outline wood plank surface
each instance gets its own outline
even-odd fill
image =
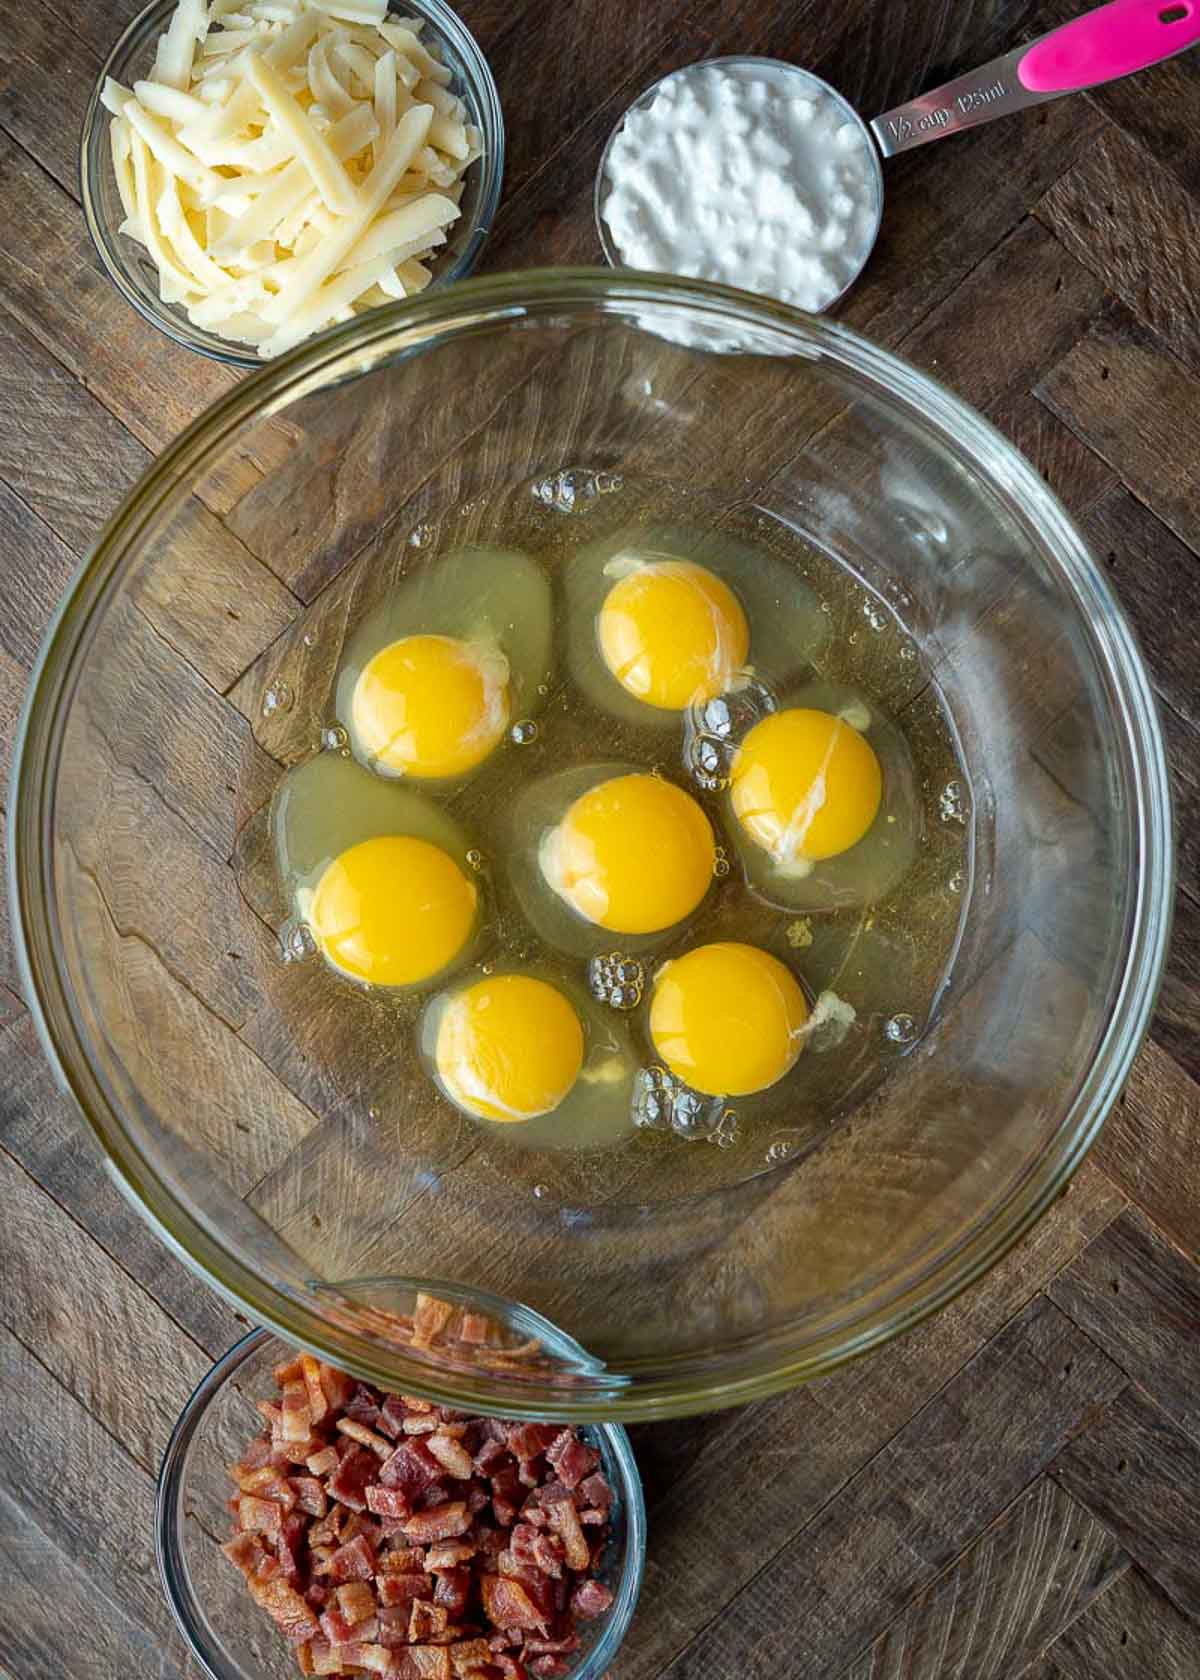
[[[1176,796],[1181,870],[1174,943],[1152,1032],[1091,1159],[1033,1232],[973,1289],[902,1340],[810,1387],[737,1411],[636,1429],[652,1533],[642,1605],[611,1680],[1196,1680],[1200,1667],[1200,427],[1200,50],[1138,76],[890,161],[881,240],[840,318],[946,381],[1020,446],[1079,522],[1141,641],[1160,708]],[[388,1177],[387,1130],[363,1134],[363,1091],[326,1073],[332,1023],[303,968],[266,991],[260,959],[277,921],[257,858],[276,762],[303,748],[308,715],[260,716],[263,679],[307,658],[295,621],[339,637],[357,601],[353,563],[404,497],[454,480],[458,436],[440,426],[365,425],[347,400],[301,431],[274,421],[172,518],[193,582],[182,598],[172,569],[148,567],[74,751],[90,769],[91,802],[64,839],[65,866],[77,871],[82,938],[104,942],[131,1016],[159,1023],[143,1077],[182,1118],[161,1146],[185,1159],[197,1134],[223,1150],[235,1185],[301,1254],[346,1169],[347,1143],[381,1168],[343,1255],[348,1266],[384,1249],[423,1182],[419,1161]],[[120,1192],[46,1066],[21,989],[0,894],[0,1527],[0,1680],[194,1680],[198,1675],[163,1600],[153,1559],[153,1476],[175,1413],[206,1366],[245,1329],[244,1320],[165,1250]],[[76,137],[94,75],[138,0],[10,7],[0,60],[0,776],[7,772],[21,701],[48,619],[102,523],[163,447],[238,376],[168,344],[115,294],[90,246],[78,200]],[[1081,0],[573,0],[461,0],[498,77],[510,144],[505,194],[481,270],[599,260],[591,188],[603,143],[633,95],[669,69],[716,53],[754,52],[811,65],[871,115],[1077,13]],[[1087,792],[1063,778],[1082,713],[1049,685],[1053,666],[1009,635],[1037,727],[1044,824],[1088,824]],[[782,469],[829,413],[790,394],[724,420],[754,438],[765,472]],[[523,356],[475,368],[480,424],[519,451],[532,417]],[[1024,933],[1064,982],[1063,1022],[1076,1000],[1081,883],[1061,881],[1054,911]],[[999,643],[1019,617],[1001,566],[971,573]],[[595,422],[650,471],[662,430],[630,440],[618,413]],[[695,370],[664,347],[661,391],[682,402]],[[722,434],[696,448],[697,482],[721,462]],[[189,868],[159,882],[152,863],[169,851]],[[118,828],[97,820],[114,804],[137,817]]]

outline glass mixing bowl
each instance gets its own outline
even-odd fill
[[[262,367],[262,359],[251,348],[194,325],[181,305],[162,301],[157,268],[143,245],[119,232],[125,217],[110,155],[109,114],[100,99],[106,81],[110,77],[130,88],[137,79],[151,76],[157,44],[176,8],[177,0],[154,0],[127,25],[111,50],[94,87],[85,112],[80,139],[80,196],[86,224],[104,269],[123,296],[147,320],[179,344],[230,365],[249,368]],[[485,57],[466,25],[443,0],[393,1],[390,8],[400,17],[419,17],[427,22],[426,38],[437,42],[452,77],[450,89],[466,103],[470,121],[482,132],[483,154],[465,173],[460,215],[432,264],[431,288],[458,280],[474,271],[499,205],[504,170],[505,132],[498,91]]]
[[[157,1555],[165,1593],[180,1628],[198,1662],[213,1680],[295,1680],[295,1655],[254,1602],[218,1546],[229,1534],[230,1468],[262,1426],[253,1401],[274,1396],[273,1366],[292,1357],[292,1349],[260,1329],[240,1340],[207,1374],[182,1411],[165,1451],[159,1477],[156,1512]],[[587,1436],[600,1453],[614,1496],[608,1563],[601,1576],[614,1594],[608,1614],[579,1628],[583,1644],[567,1680],[598,1680],[607,1672],[627,1632],[639,1599],[645,1553],[646,1525],[641,1482],[628,1436],[618,1425],[587,1427]],[[554,1328],[538,1327],[548,1345],[559,1343]]]
[[[501,275],[418,298],[336,329],[239,385],[163,453],[103,532],[49,631],[23,722],[10,812],[13,901],[21,964],[47,1052],[125,1189],[170,1246],[253,1318],[368,1380],[465,1406],[549,1417],[646,1417],[713,1408],[775,1391],[868,1350],[940,1306],[994,1264],[1063,1188],[1114,1102],[1148,1021],[1168,937],[1173,850],[1164,752],[1146,675],[1120,607],[1069,518],[1026,461],[980,417],[924,375],[845,329],[716,285],[598,270]],[[854,930],[837,986],[873,976],[877,993],[859,1004],[873,1074],[834,1114],[809,1114],[797,1079],[795,1117],[769,1137],[749,1125],[725,1148],[644,1132],[623,1149],[580,1155],[503,1149],[439,1101],[385,1008],[292,952],[265,840],[265,810],[283,764],[316,748],[330,721],[324,698],[345,634],[377,591],[453,537],[479,534],[498,498],[548,544],[575,519],[598,529],[631,482],[659,514],[693,510],[785,534],[856,581],[828,604],[835,654],[900,719],[917,756],[925,840],[908,878]],[[479,1360],[413,1331],[419,1289],[527,1304],[570,1333],[589,1356],[522,1356],[518,1337]],[[548,701],[536,748],[546,769],[572,760],[570,684]],[[947,894],[959,903],[951,974],[925,972],[921,927],[946,914]],[[346,1280],[399,1277],[383,1294]]]

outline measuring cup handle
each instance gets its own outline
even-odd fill
[[[870,126],[885,157],[1069,93],[1124,77],[1168,58],[1200,42],[1200,0],[1113,0],[977,69],[873,119]]]

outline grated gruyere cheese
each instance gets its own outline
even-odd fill
[[[183,308],[194,325],[272,356],[363,309],[422,290],[432,277],[427,265],[458,216],[463,173],[481,154],[480,136],[448,85],[451,73],[420,38],[421,19],[388,17],[387,0],[181,0],[158,46],[153,75],[128,89],[109,79],[101,96],[109,112],[112,165],[125,216],[120,232],[144,245],[158,270],[160,297]]]

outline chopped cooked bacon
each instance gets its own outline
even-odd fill
[[[257,1435],[232,1471],[237,1533],[224,1549],[256,1598],[294,1647],[301,1672],[318,1676],[379,1675],[389,1680],[549,1680],[569,1673],[581,1623],[611,1609],[612,1594],[595,1576],[606,1548],[613,1495],[596,1450],[572,1428],[470,1417],[416,1397],[379,1393],[302,1354],[278,1367],[280,1399],[258,1405],[269,1433]],[[444,1304],[422,1297],[417,1334],[455,1344],[467,1320]]]
[[[320,1631],[317,1619],[312,1609],[292,1586],[280,1577],[265,1580],[257,1576],[247,1576],[247,1583],[252,1596],[259,1607],[266,1611],[289,1643],[299,1644],[312,1639]]]
[[[563,1541],[558,1535],[546,1533],[526,1523],[518,1522],[513,1529],[510,1541],[510,1550],[514,1559],[523,1566],[533,1568],[555,1579],[561,1578],[565,1553]]]
[[[355,1390],[356,1385],[352,1377],[322,1361],[319,1365],[320,1382],[331,1412],[340,1412],[345,1410]]]
[[[474,1472],[474,1461],[459,1441],[439,1431],[428,1436],[425,1444],[429,1453],[451,1476],[464,1480],[470,1479]]]
[[[397,1519],[402,1522],[412,1515],[411,1504],[407,1495],[398,1488],[383,1487],[378,1484],[370,1484],[365,1490],[367,1506],[370,1511],[379,1516]]]
[[[458,1329],[458,1340],[463,1343],[475,1346],[486,1345],[491,1338],[492,1328],[492,1321],[485,1315],[464,1311]]]
[[[335,1469],[340,1461],[336,1447],[326,1446],[305,1460],[306,1467],[311,1474],[319,1477],[324,1476]]]
[[[581,1641],[578,1635],[573,1629],[569,1633],[554,1637],[532,1636],[525,1641],[525,1652],[531,1656],[548,1654],[559,1655],[569,1654],[579,1649]]]
[[[380,1575],[375,1579],[381,1604],[389,1608],[404,1605],[417,1599],[429,1599],[433,1592],[433,1579],[429,1574],[422,1572]]]
[[[493,1626],[504,1628],[514,1627],[543,1630],[547,1626],[545,1615],[533,1601],[521,1581],[497,1575],[483,1577],[481,1583],[484,1613]]]
[[[336,1596],[339,1609],[350,1624],[364,1621],[375,1615],[377,1606],[372,1588],[367,1582],[355,1580],[336,1587]]]
[[[418,1293],[413,1320],[413,1344],[419,1347],[430,1347],[446,1327],[453,1315],[452,1304],[423,1293]]]
[[[515,1467],[508,1465],[493,1475],[490,1479],[493,1512],[498,1523],[503,1527],[511,1526],[523,1501],[520,1482]]]
[[[251,1471],[235,1470],[235,1479],[243,1493],[271,1500],[289,1511],[296,1505],[297,1496],[287,1477],[272,1465],[266,1465]]]
[[[383,1486],[403,1489],[409,1496],[415,1496],[439,1481],[444,1472],[442,1468],[429,1452],[423,1442],[404,1439],[391,1453],[378,1470],[378,1480]]]
[[[399,1547],[393,1546],[379,1559],[379,1573],[401,1574],[421,1571],[425,1566],[426,1561],[423,1547]]]
[[[464,1501],[453,1501],[441,1505],[434,1509],[417,1514],[402,1525],[404,1534],[413,1542],[424,1544],[455,1538],[467,1531],[472,1521]]]
[[[222,1549],[231,1562],[245,1574],[253,1573],[267,1553],[257,1533],[243,1532],[223,1545]]]
[[[547,1460],[565,1486],[573,1490],[579,1486],[586,1477],[595,1471],[600,1462],[600,1457],[596,1450],[580,1440],[573,1430],[564,1430],[546,1450]]]
[[[329,1496],[354,1511],[362,1511],[366,1509],[365,1487],[375,1477],[378,1461],[373,1453],[363,1447],[356,1445],[340,1461],[338,1467],[326,1484]]]
[[[450,1653],[453,1669],[456,1676],[463,1676],[472,1671],[493,1662],[494,1654],[487,1640],[482,1638],[461,1641],[450,1649]]]
[[[298,1356],[289,1361],[278,1363],[273,1367],[273,1374],[277,1387],[283,1389],[288,1383],[298,1380],[302,1380],[303,1374],[302,1356]]]
[[[408,1636],[411,1644],[435,1643],[449,1623],[449,1614],[445,1607],[422,1600],[414,1600],[411,1605]]]
[[[374,1550],[366,1536],[360,1534],[338,1548],[331,1559],[330,1575],[335,1582],[345,1582],[353,1580],[372,1580],[376,1573],[376,1562]]]
[[[590,1565],[591,1551],[587,1539],[583,1532],[575,1506],[568,1498],[554,1501],[547,1506],[550,1525],[561,1537],[565,1551],[567,1564],[574,1570],[586,1570]]]
[[[338,1431],[347,1437],[369,1448],[382,1458],[387,1458],[393,1450],[393,1444],[374,1430],[352,1417],[342,1417],[337,1424]]]
[[[444,1607],[450,1617],[457,1618],[465,1615],[471,1599],[472,1574],[469,1568],[461,1566],[455,1569],[446,1570],[439,1574],[434,1586],[434,1603]]]
[[[279,1532],[282,1518],[281,1506],[273,1501],[244,1493],[237,1501],[239,1527],[244,1531],[258,1532],[275,1535]]]
[[[499,1466],[510,1461],[510,1454],[502,1441],[492,1436],[487,1436],[475,1455],[475,1468],[482,1476],[492,1474]]]
[[[469,1541],[456,1540],[439,1543],[430,1547],[424,1561],[427,1569],[432,1572],[449,1571],[468,1561],[475,1555],[477,1548],[475,1544]]]
[[[295,1379],[287,1381],[282,1388],[280,1435],[285,1442],[294,1443],[307,1440],[311,1436],[312,1422],[309,1406],[307,1385],[298,1374]]]
[[[299,1476],[289,1478],[290,1486],[299,1509],[317,1518],[324,1517],[328,1508],[328,1501],[325,1489],[315,1476]]]
[[[613,1594],[603,1583],[594,1579],[584,1579],[576,1585],[570,1601],[572,1611],[580,1619],[594,1619],[606,1613],[613,1601]]]

